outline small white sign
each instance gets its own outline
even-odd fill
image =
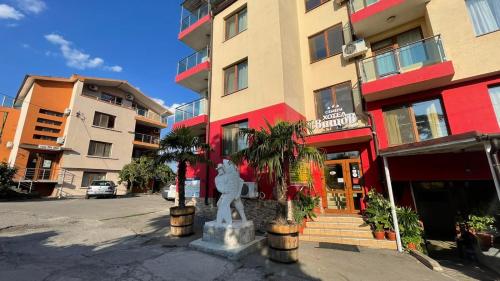
[[[48,150],[59,151],[63,148],[57,146],[43,145],[38,145],[38,148],[41,149]]]
[[[200,180],[186,180],[185,185],[185,197],[188,198],[198,198],[200,193]]]

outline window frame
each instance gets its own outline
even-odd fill
[[[238,129],[241,129],[240,124],[246,123],[246,127],[244,128],[249,128],[249,123],[248,119],[244,119],[238,121],[222,125],[221,128],[221,155],[224,157],[230,156],[232,154],[239,151],[240,151],[245,148],[237,148],[237,150],[236,151],[232,151],[229,155],[226,155],[225,150],[225,144],[226,142],[224,138],[224,129],[229,127],[231,126],[238,125]],[[231,140],[232,143],[235,140]]]
[[[467,3],[465,3],[468,16],[469,20],[471,21],[470,24],[471,24],[473,33],[476,38],[483,36],[488,35],[492,33],[499,32],[500,30],[500,22],[497,22],[498,28],[495,30],[486,32],[479,34],[477,33],[476,28],[474,24],[474,19]],[[492,9],[488,2],[488,4],[490,11]],[[467,2],[471,0],[466,0],[463,2]],[[497,20],[499,20],[498,18]]]
[[[353,113],[356,113],[356,107],[354,101],[352,83],[352,81],[347,81],[343,82],[326,87],[319,89],[313,91],[313,95],[315,107],[316,117],[318,119],[322,119],[320,115],[319,117],[317,98],[316,100],[316,94],[324,90],[329,89],[333,90],[344,85],[349,85],[349,87],[351,91],[351,100],[354,111]],[[335,96],[335,102],[337,97],[336,91],[331,91],[331,93],[330,93],[332,97]]]
[[[95,111],[93,120],[92,125],[96,127],[110,129],[114,129],[116,124],[116,116],[98,111]],[[102,116],[107,116],[108,118],[107,126],[101,126],[102,118]],[[97,115],[98,117],[99,115],[99,120],[98,125],[95,124]],[[109,124],[112,119],[112,121],[113,126],[111,128],[109,125]]]
[[[42,108],[40,108],[39,111],[40,114],[56,117],[58,117],[60,118],[64,116],[64,113],[59,112]]]
[[[112,143],[104,142],[100,141],[90,140],[89,143],[87,154],[87,156],[97,157],[110,158],[112,154]],[[91,154],[92,143],[100,144],[104,144],[105,146],[103,152],[103,154],[105,154],[106,150],[106,145],[109,145],[109,151],[108,155],[101,155],[95,154]],[[93,153],[95,153],[96,152],[95,145]]]
[[[248,29],[248,11],[246,3],[245,5],[239,8],[235,11],[224,18],[224,41],[227,41],[235,37]],[[244,30],[240,31],[239,30],[239,16],[241,12],[246,10],[247,14],[247,25]],[[234,17],[235,23],[235,34],[232,36],[228,36],[228,26],[227,21]]]
[[[35,127],[35,131],[40,132],[45,132],[57,134],[60,133],[60,129],[52,128],[44,126],[36,125]]]
[[[498,126],[500,127],[500,109],[497,113],[495,106],[493,102],[491,89],[496,88],[500,88],[500,83],[493,83],[495,84],[487,85],[488,94],[490,101],[490,103],[492,107],[495,117],[497,121]]]
[[[223,69],[223,82],[224,88],[222,97],[227,96],[228,96],[240,91],[244,90],[248,88],[248,76],[249,72],[248,71],[249,67],[248,62],[248,58],[245,58],[241,60],[228,66]],[[238,86],[238,81],[239,75],[238,66],[246,61],[247,65],[247,83],[246,87],[239,89]],[[231,92],[228,91],[227,86],[227,78],[226,71],[227,71],[232,68],[234,68],[235,73],[235,77],[233,82],[234,90]]]
[[[304,0],[305,10],[306,14],[307,13],[313,10],[314,10],[319,7],[325,4],[331,0],[320,0],[320,3],[317,5],[316,5],[309,9],[307,9],[307,4],[308,0]]]
[[[345,45],[345,41],[343,32],[343,26],[342,22],[340,22],[312,35],[311,34],[308,38],[309,52],[310,58],[310,62],[311,64],[319,61],[324,60],[337,55],[342,54],[342,49],[338,52],[332,54],[330,48],[329,49],[328,31],[333,29],[337,27],[341,27],[340,28],[342,35],[341,37],[342,43],[341,45]],[[312,53],[313,55],[313,50],[311,47],[311,39],[316,37],[320,35],[324,36],[323,37],[325,42],[326,56],[322,58],[314,59],[313,58]]]

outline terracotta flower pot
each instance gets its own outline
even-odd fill
[[[385,232],[382,230],[377,230],[373,231],[373,232],[375,239],[380,240],[384,240],[385,238]]]
[[[482,251],[488,251],[493,245],[493,240],[494,242],[493,235],[492,235],[488,233],[479,232],[475,234],[478,239],[479,244]]]
[[[412,242],[410,242],[407,244],[407,248],[411,250],[415,250],[417,249],[416,245]]]
[[[395,241],[396,239],[396,233],[393,231],[389,230],[385,232],[385,235],[387,239],[391,241]]]

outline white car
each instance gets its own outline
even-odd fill
[[[176,194],[176,185],[171,185],[168,187],[164,187],[162,190],[162,197],[166,200],[175,200]]]
[[[102,196],[109,197],[116,197],[117,190],[116,185],[113,181],[105,180],[94,180],[90,185],[87,190],[86,195],[86,199],[88,199],[91,197],[98,197]]]

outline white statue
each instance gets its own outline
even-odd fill
[[[230,160],[223,160],[223,164],[218,164],[217,168],[218,174],[215,178],[216,189],[222,194],[217,204],[218,207],[216,223],[222,225],[224,222],[230,226],[232,223],[231,209],[230,205],[234,200],[234,205],[240,216],[244,224],[247,220],[244,211],[244,207],[240,197],[244,181],[240,178],[239,173],[235,165]]]

